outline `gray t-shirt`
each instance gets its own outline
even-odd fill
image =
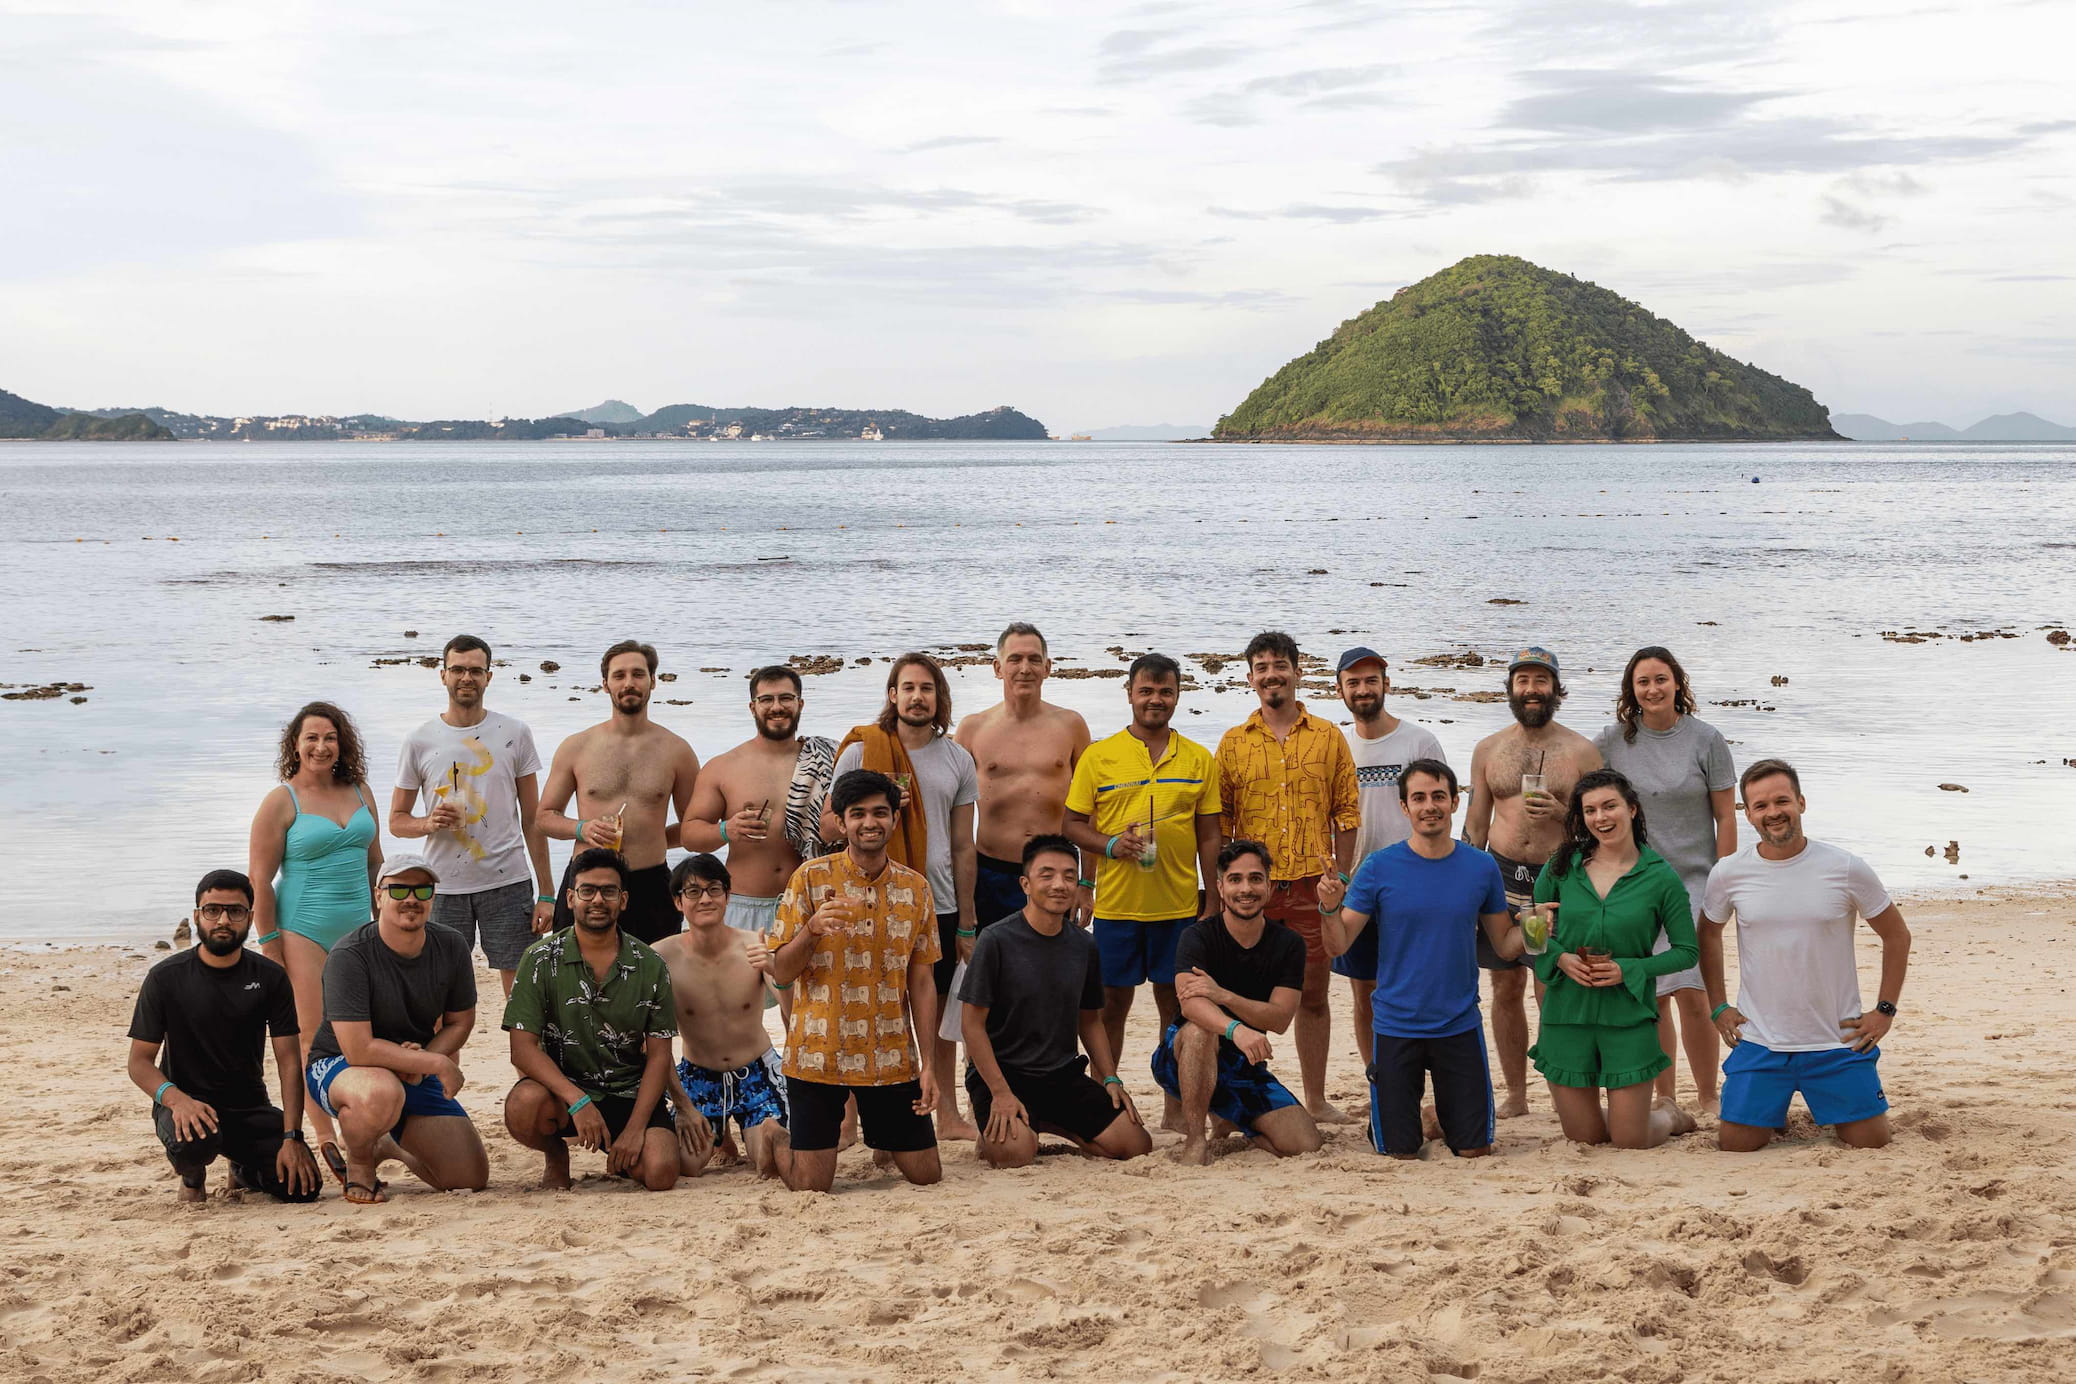
[[[396,1043],[430,1044],[443,1014],[475,1009],[477,996],[469,942],[458,933],[438,924],[426,923],[422,951],[415,957],[400,956],[381,939],[379,922],[369,922],[350,933],[330,952],[322,976],[324,1021],[312,1039],[310,1060],[342,1055],[333,1029],[336,1022],[369,1022],[373,1039]]]
[[[1404,765],[1422,758],[1447,761],[1437,738],[1425,728],[1403,720],[1391,733],[1375,739],[1365,739],[1354,729],[1346,736],[1356,768],[1361,819],[1354,856],[1357,865],[1374,851],[1409,838],[1411,824],[1400,804],[1398,785]]]
[[[916,787],[923,801],[928,842],[928,858],[925,873],[939,910],[948,913],[957,911],[957,893],[953,876],[950,816],[954,808],[975,803],[978,796],[977,766],[972,754],[947,735],[941,735],[924,748],[908,752],[918,780]],[[835,778],[862,767],[863,746],[855,742],[843,750],[835,765]]]
[[[395,786],[418,794],[425,815],[449,793],[457,794],[465,817],[459,828],[437,831],[424,839],[420,848],[440,876],[436,891],[446,896],[478,893],[531,879],[531,869],[522,830],[516,782],[539,771],[541,766],[529,727],[514,717],[491,711],[474,727],[453,727],[437,716],[419,727],[403,742]]]
[[[1726,741],[1714,727],[1690,714],[1681,716],[1672,729],[1660,732],[1639,725],[1634,743],[1625,740],[1620,722],[1607,726],[1594,741],[1608,765],[1628,778],[1637,791],[1644,811],[1649,844],[1675,868],[1697,911],[1716,857],[1716,829],[1709,793],[1736,787],[1736,771]]]
[[[996,921],[980,933],[960,985],[959,1000],[988,1009],[986,1028],[997,1063],[1006,1070],[1036,1075],[1057,1072],[1074,1064],[1078,1054],[1080,1013],[1104,1007],[1098,948],[1091,934],[1071,924],[1052,937],[1039,934],[1021,913]]]

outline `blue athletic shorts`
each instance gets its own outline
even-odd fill
[[[1148,981],[1158,984],[1173,984],[1176,972],[1175,955],[1181,932],[1197,920],[1191,917],[1162,923],[1096,918],[1092,927],[1099,949],[1102,984],[1112,988],[1133,988]]]
[[[974,895],[976,928],[985,928],[988,924],[1022,911],[1026,907],[1027,899],[1021,883],[1022,866],[1019,862],[1004,860],[978,853]]]
[[[1720,1117],[1721,1121],[1771,1130],[1785,1125],[1792,1097],[1799,1092],[1817,1124],[1827,1126],[1854,1123],[1884,1114],[1888,1109],[1878,1071],[1879,1047],[1861,1053],[1845,1047],[1813,1051],[1776,1052],[1746,1039],[1731,1049],[1724,1062]]]
[[[1353,940],[1348,950],[1340,956],[1332,959],[1331,970],[1336,974],[1368,982],[1376,981],[1378,964],[1376,919],[1372,917]]]
[[[1216,1084],[1209,1112],[1251,1134],[1256,1121],[1270,1112],[1299,1103],[1265,1065],[1249,1061],[1233,1042],[1219,1039]],[[1173,1041],[1181,1024],[1169,1025],[1151,1059],[1151,1071],[1158,1085],[1170,1096],[1180,1097],[1178,1068],[1173,1051]]]
[[[776,1051],[768,1049],[760,1058],[736,1071],[720,1072],[695,1066],[682,1057],[677,1065],[678,1077],[692,1101],[719,1136],[730,1117],[745,1131],[767,1120],[775,1120],[781,1130],[790,1128],[785,1081]]]
[[[416,1083],[403,1083],[404,1101],[401,1113],[391,1131],[392,1135],[400,1134],[408,1120],[415,1116],[455,1116],[466,1118],[466,1111],[457,1101],[447,1095],[438,1076],[426,1075]],[[343,1056],[313,1060],[306,1070],[306,1087],[311,1097],[328,1116],[336,1119],[338,1114],[330,1099],[329,1090],[336,1077],[351,1066]]]

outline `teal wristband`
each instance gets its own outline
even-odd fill
[[[255,939],[256,945],[263,946],[278,940],[281,934],[280,928],[276,929]]]
[[[1104,850],[1105,857],[1115,859],[1114,851],[1114,847],[1120,836],[1114,835],[1107,840]]]
[[[977,930],[956,929],[955,933],[957,937],[970,939],[977,936]]]
[[[718,821],[718,829],[721,841],[724,845],[729,843],[729,836],[727,822],[725,818]]]
[[[1230,1041],[1234,1032],[1241,1026],[1241,1021],[1236,1018],[1230,1022],[1222,1037],[1227,1041]]]
[[[537,896],[537,903],[542,904],[553,904],[557,901],[555,896],[543,894]]]
[[[167,1080],[158,1087],[152,1098],[155,1105],[161,1104],[164,1093],[175,1085],[173,1081]]]
[[[1112,1084],[1123,1085],[1121,1078],[1115,1075],[1104,1077],[1102,1084],[1106,1086]]]
[[[582,1109],[592,1104],[593,1100],[591,1094],[585,1093],[576,1101],[568,1105],[567,1109],[569,1114],[573,1116]]]
[[[1712,1022],[1719,1018],[1728,1009],[1732,1007],[1728,1002],[1715,1006],[1711,1013],[1711,1020]]]
[[[793,988],[793,982],[779,983],[773,980],[771,983],[773,989],[781,991],[787,991]]]
[[[1095,888],[1095,881],[1086,878],[1077,880],[1080,888]]]

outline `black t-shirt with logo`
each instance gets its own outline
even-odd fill
[[[298,1035],[299,1028],[290,981],[283,967],[251,950],[242,951],[234,965],[222,969],[206,964],[198,947],[160,962],[147,974],[136,1001],[129,1037],[162,1045],[158,1067],[186,1095],[224,1111],[270,1106],[264,1073],[266,1038]]]

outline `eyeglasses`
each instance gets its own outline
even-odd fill
[[[752,705],[761,709],[770,709],[776,707],[793,708],[800,704],[800,697],[795,694],[766,694],[752,698]]]
[[[489,669],[466,666],[450,666],[446,667],[443,671],[456,677],[479,680],[486,678],[489,674]]]
[[[576,884],[573,891],[578,899],[587,901],[594,900],[614,901],[620,898],[624,891],[618,886],[611,885],[601,886],[586,884]]]
[[[212,904],[200,905],[199,912],[204,922],[229,921],[233,923],[243,923],[249,921],[253,913],[249,907],[241,905]]]
[[[704,885],[688,885],[679,892],[679,897],[697,900],[707,900],[724,901],[728,895],[728,889],[720,884],[715,883]]]
[[[423,902],[433,900],[436,887],[430,884],[416,885],[390,884],[383,887],[389,898],[396,901],[414,899]]]

